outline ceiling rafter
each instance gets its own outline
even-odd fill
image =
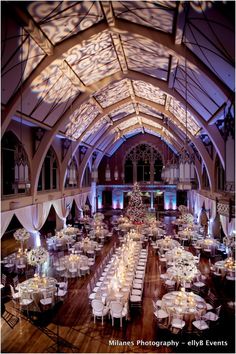
[[[113,131],[115,127],[119,126],[122,123],[127,121],[132,118],[136,117],[136,113],[133,113],[115,122],[113,127],[108,127],[104,133],[95,141],[93,146],[92,148],[87,150],[86,154],[79,169],[79,180],[82,181],[84,171],[87,164],[92,154],[96,149],[96,146],[98,146],[103,143],[106,139],[109,133]],[[198,138],[194,137],[192,137],[192,141],[196,147],[199,152],[206,167],[210,183],[212,183],[212,176],[213,162],[206,150],[202,142]],[[156,118],[152,116],[148,115],[146,115],[149,119],[151,121],[155,121],[156,123]],[[169,125],[168,130],[171,130],[171,133],[176,136],[176,132],[172,131],[172,130]],[[65,163],[64,168],[65,169],[68,163],[68,161],[62,161]],[[162,125],[166,128],[168,127],[162,122],[161,126]],[[76,149],[77,149],[80,143],[78,141],[77,145]]]
[[[145,37],[163,46],[163,48],[169,55],[177,57],[179,60],[183,61],[186,56],[189,63],[197,67],[201,71],[220,88],[223,93],[228,97],[232,96],[232,91],[215,73],[210,70],[208,66],[204,63],[189,49],[183,44],[179,45],[175,44],[173,40],[171,35],[163,32],[158,32],[154,29],[145,27],[145,26],[138,24],[132,23],[132,26],[128,21],[118,18],[116,18],[115,26],[112,31],[117,31],[118,33],[122,34],[129,32],[133,34],[137,34],[141,36]]]
[[[197,67],[211,80],[216,84],[227,97],[233,97],[233,91],[224,83],[192,52],[182,44],[177,46],[173,41],[172,35],[165,33],[159,32],[151,28],[136,24],[120,19],[116,19],[115,26],[112,30],[116,31],[120,34],[129,32],[133,34],[137,34],[153,40],[163,46],[163,49],[171,55],[171,56],[176,57],[180,60],[184,58],[187,52],[188,62],[195,65]],[[23,94],[31,84],[34,79],[49,65],[55,60],[59,58],[72,47],[78,44],[82,44],[84,40],[87,40],[96,33],[103,31],[110,28],[106,22],[102,21],[100,23],[96,24],[82,32],[77,36],[70,37],[61,43],[57,44],[54,48],[53,55],[45,57],[38,65],[36,68],[23,83],[21,88],[11,97],[8,104],[3,112],[3,117],[2,133],[4,133],[10,121],[11,117],[15,112],[19,104],[21,93]],[[18,8],[19,4],[14,6]]]
[[[177,45],[181,45],[183,37],[184,30],[186,21],[186,16],[187,14],[184,8],[185,4],[184,6],[183,2],[178,2],[177,5],[177,11],[176,20],[174,26],[174,34],[175,44]]]
[[[32,173],[32,188],[35,196],[37,192],[37,188],[36,184],[39,176],[39,169],[41,168],[43,160],[47,151],[53,140],[54,136],[58,133],[62,126],[66,124],[70,115],[72,114],[71,107],[69,107],[61,116],[51,130],[46,133],[43,138],[41,142],[38,150],[34,157],[32,165],[33,166]],[[165,92],[173,96],[182,103],[184,104],[184,98],[175,91],[169,89],[168,84],[165,82],[141,73],[135,72],[129,70],[127,74],[123,74],[122,72],[118,72],[112,75],[101,80],[95,84],[89,86],[93,92],[106,86],[110,83],[127,78],[133,80],[140,80],[151,84],[155,87],[159,88]],[[220,135],[220,133],[215,130],[217,136],[211,134],[211,128],[213,127],[208,127],[206,122],[204,120],[194,109],[190,107],[189,111],[192,111],[197,120],[211,138],[216,149],[220,157],[222,164],[224,164],[224,160],[223,158],[224,154],[222,151],[223,147],[223,143],[220,142],[224,139]],[[77,108],[83,103],[87,101],[90,97],[89,92],[84,92],[77,97],[72,104],[73,110]],[[17,108],[16,102],[20,103],[16,100],[14,106],[10,111],[15,112],[16,106]],[[104,109],[104,113],[108,114],[110,109]],[[116,107],[119,107],[122,101],[117,103]],[[12,118],[8,115],[9,121]],[[8,124],[5,124],[5,130]]]
[[[89,91],[89,88],[86,87],[79,77],[74,71],[67,61],[65,60],[63,60],[59,65],[60,70],[63,72],[63,73],[70,81],[74,86],[78,87],[81,92]]]
[[[120,39],[120,35],[117,33],[112,31],[112,29],[115,25],[115,18],[114,16],[111,2],[107,1],[102,1],[101,4],[104,13],[106,18],[107,23],[110,29],[110,35],[111,35],[115,50],[119,63],[121,69],[123,73],[127,73],[128,69],[126,58],[124,51],[123,46]]]
[[[16,16],[17,21],[19,22],[30,35],[39,46],[48,56],[52,56],[54,52],[54,47],[50,40],[49,40],[45,34],[37,24],[35,23],[27,12],[23,12],[18,3],[16,6],[16,3],[12,2],[9,10],[13,10]]]

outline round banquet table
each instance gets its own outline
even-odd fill
[[[198,295],[191,293],[183,291],[174,291],[166,294],[162,297],[162,301],[161,308],[165,311],[171,316],[175,317],[176,313],[183,316],[183,319],[186,323],[185,327],[188,331],[192,331],[192,321],[195,321],[195,315],[202,316],[206,313],[207,309],[206,303],[204,299]]]
[[[26,280],[19,284],[18,285],[16,289],[20,291],[21,298],[31,298],[34,300],[33,307],[40,311],[38,307],[40,301],[43,297],[43,293],[49,291],[54,293],[55,295],[56,291],[56,285],[57,281],[55,278],[49,277],[34,277]]]

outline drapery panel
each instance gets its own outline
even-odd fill
[[[38,230],[40,230],[46,221],[50,210],[51,206],[53,206],[58,217],[65,222],[68,215],[71,209],[73,201],[74,200],[79,210],[83,211],[82,210],[86,202],[88,192],[78,195],[74,196],[70,196],[56,200],[44,202],[39,204],[32,205],[17,209],[4,212],[1,213],[1,236],[4,234],[13,216],[15,214],[19,221],[26,230],[35,235],[38,235]]]
[[[235,218],[233,219],[231,219],[230,223],[229,221],[229,217],[222,215],[220,215],[220,219],[224,233],[227,236],[231,236],[233,232],[234,230],[235,232],[236,223]]]
[[[1,237],[4,234],[8,226],[9,225],[14,214],[14,211],[12,210],[4,212],[1,213]]]
[[[74,199],[78,209],[83,213],[83,208],[86,202],[87,197],[88,193],[89,192],[84,192],[86,193],[83,193],[79,195],[74,196]]]

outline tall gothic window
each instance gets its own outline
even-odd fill
[[[223,191],[225,188],[225,172],[222,165],[220,160],[218,156],[217,155],[216,162],[216,189],[220,191]]]
[[[208,176],[205,166],[203,166],[202,180],[203,184],[203,188],[205,189],[209,189],[210,187]]]
[[[53,190],[57,189],[58,185],[58,166],[56,156],[52,148],[50,148],[47,153],[40,173],[38,184],[38,191],[49,190]]]
[[[7,132],[4,136],[2,140],[2,162],[1,160],[2,167],[2,194],[5,195],[18,194],[22,193],[24,194],[28,194],[30,189],[29,164],[27,156],[23,146],[12,132]]]
[[[82,183],[82,187],[90,187],[91,185],[91,175],[88,165],[85,170]]]
[[[129,159],[128,158],[125,162],[125,183],[133,183],[133,164],[131,160]]]
[[[124,168],[125,174],[125,183],[132,183],[136,180],[139,182],[149,182],[161,181],[161,173],[163,165],[162,159],[160,154],[154,147],[147,144],[140,144],[131,149],[126,155]]]
[[[77,166],[75,158],[73,156],[73,158],[69,165],[68,165],[66,178],[65,185],[66,188],[71,187],[76,187],[77,185]]]

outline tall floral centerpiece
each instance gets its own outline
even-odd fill
[[[16,231],[13,235],[15,239],[21,243],[21,250],[23,253],[24,243],[24,242],[30,238],[30,233],[24,228],[23,228],[16,230]]]
[[[47,250],[41,246],[31,250],[27,253],[28,264],[32,265],[33,266],[37,266],[39,275],[40,275],[41,271],[41,267],[46,261],[47,263],[48,257],[49,255]]]
[[[145,218],[145,210],[142,202],[142,198],[140,189],[138,183],[135,183],[133,189],[131,193],[129,202],[127,210],[127,215],[133,223],[140,224],[138,223],[143,223]]]

